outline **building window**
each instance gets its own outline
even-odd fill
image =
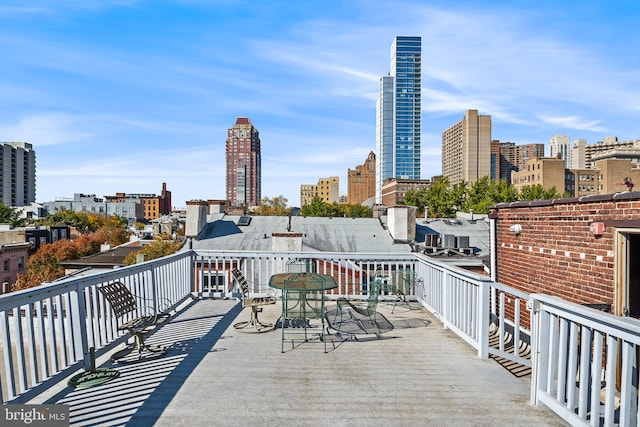
[[[23,258],[22,256],[17,259],[17,266],[19,270],[25,269],[24,268],[24,256]]]
[[[3,261],[4,267],[4,271],[7,272],[10,270],[10,260],[8,259],[4,259],[4,263]]]

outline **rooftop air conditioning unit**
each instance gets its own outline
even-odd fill
[[[436,247],[438,244],[438,239],[439,235],[437,234],[426,234],[425,237],[425,246],[430,247]]]
[[[456,247],[459,248],[469,248],[469,236],[457,236],[456,239]]]
[[[454,235],[446,234],[442,236],[442,247],[447,248],[455,248],[456,246],[456,236]]]

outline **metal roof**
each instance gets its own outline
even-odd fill
[[[228,215],[209,216],[208,222],[200,234],[198,240],[193,242],[193,249],[272,251],[272,233],[295,232],[302,234],[303,251],[375,253],[406,253],[412,250],[408,243],[396,243],[389,232],[378,218],[336,218],[291,216],[252,216],[249,224],[238,226],[240,216]]]

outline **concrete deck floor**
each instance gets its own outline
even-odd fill
[[[249,308],[242,311],[237,301],[199,300],[192,303],[150,337],[149,342],[171,345],[163,357],[131,364],[112,365],[121,372],[120,377],[108,383],[90,388],[73,390],[64,385],[29,403],[62,403],[70,405],[70,425],[87,426],[117,425],[140,426],[483,426],[563,426],[567,424],[546,408],[530,406],[528,379],[517,378],[493,360],[480,360],[473,349],[457,337],[426,311],[397,306],[392,315],[391,305],[379,304],[378,309],[397,327],[380,338],[364,336],[358,341],[342,341],[335,337],[335,349],[330,341],[327,354],[321,342],[309,342],[293,348],[289,345],[281,353],[281,329],[260,334],[235,331],[232,324],[249,317]],[[266,307],[260,319],[275,322],[281,312],[278,304]]]

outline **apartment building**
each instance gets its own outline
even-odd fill
[[[442,174],[447,177],[452,185],[464,181],[470,184],[485,176],[491,176],[491,115],[479,115],[477,110],[467,110],[462,120],[456,123],[442,133]]]
[[[598,194],[608,194],[625,191],[624,177],[631,178],[634,183],[640,182],[640,169],[633,168],[630,159],[608,159],[597,161],[592,169],[566,169],[564,160],[557,158],[535,158],[527,160],[525,170],[512,173],[512,182],[516,189],[520,190],[525,186],[541,185],[545,189],[555,188],[561,195],[565,192],[571,197],[579,197]]]
[[[258,131],[251,123],[250,119],[246,117],[238,117],[233,126],[228,129],[226,144],[226,197],[231,207],[251,207],[260,205],[261,201],[261,142]]]
[[[335,176],[327,178],[320,178],[317,184],[304,184],[300,186],[300,203],[302,207],[311,203],[315,197],[319,197],[326,203],[338,203],[340,197],[339,194],[339,177]]]
[[[499,143],[500,163],[498,179],[504,179],[509,183],[513,182],[511,176],[514,171],[516,172],[524,169],[527,160],[538,157],[540,158],[544,157],[544,144],[527,144],[517,145],[513,142],[507,142],[493,141]]]
[[[4,142],[0,144],[0,199],[6,206],[15,207],[27,206],[36,201],[36,155],[31,144],[24,142]]]

